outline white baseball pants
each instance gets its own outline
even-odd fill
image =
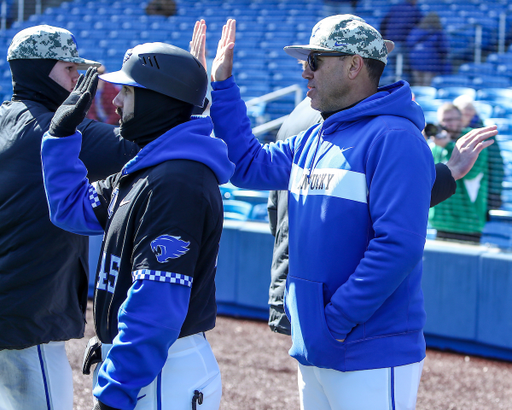
[[[196,400],[196,410],[218,410],[220,405],[222,390],[220,370],[210,346],[203,333],[200,333],[179,339],[169,348],[167,360],[160,373],[151,384],[141,389],[138,396],[139,400],[134,410],[191,410],[193,397],[196,390],[202,394],[202,405]],[[94,372],[93,385],[96,385],[97,375],[102,363],[99,363]],[[102,345],[102,354],[104,358],[112,345]]]
[[[64,342],[51,342],[20,350],[0,350],[0,410],[19,410],[23,409],[38,410],[73,410],[73,382],[71,368],[66,354]]]
[[[299,364],[298,379],[300,398],[300,410],[414,410],[416,405],[417,393],[419,385],[424,361],[397,367],[357,371],[344,372]]]

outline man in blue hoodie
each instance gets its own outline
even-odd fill
[[[233,19],[225,25],[212,70],[213,87],[211,112],[216,135],[227,142],[230,158],[237,166],[231,183],[247,189],[289,190],[289,273],[285,298],[285,310],[291,322],[293,344],[289,352],[299,363],[299,387],[302,409],[414,409],[425,354],[423,294],[421,290],[422,258],[425,241],[431,189],[435,178],[435,171],[431,153],[421,133],[425,123],[421,108],[413,101],[409,85],[402,81],[378,89],[378,84],[393,43],[383,40],[378,31],[353,15],[336,15],[320,21],[313,29],[309,44],[289,46],[284,49],[290,56],[306,61],[302,77],[307,80],[312,107],[321,112],[324,122],[286,140],[261,146],[252,134],[245,107],[231,73],[236,28]]]
[[[222,199],[218,185],[230,180],[234,167],[229,160],[225,143],[211,136],[213,125],[209,117],[190,117],[195,105],[202,108],[207,90],[207,76],[199,61],[188,52],[164,43],[147,43],[127,51],[121,70],[100,76],[103,80],[123,87],[113,102],[121,119],[120,135],[143,148],[119,173],[91,184],[86,177],[87,171],[78,158],[82,134],[75,130],[91,103],[97,83],[97,75],[92,68],[79,81],[72,94],[56,112],[42,143],[42,158],[45,188],[52,222],[63,229],[84,235],[104,234],[97,273],[94,300],[94,315],[97,338],[87,352],[84,369],[86,374],[92,362],[101,362],[95,369],[93,393],[96,398],[95,409],[185,409],[201,405],[200,409],[217,410],[220,404],[221,386],[219,367],[204,334],[215,326],[216,310],[214,277],[223,219]]]

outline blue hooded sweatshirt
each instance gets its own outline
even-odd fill
[[[237,166],[231,183],[244,188],[289,191],[289,273],[285,298],[285,307],[292,326],[292,346],[289,353],[302,364],[344,371],[372,369],[404,365],[421,361],[425,356],[425,344],[422,330],[425,320],[421,282],[423,250],[425,243],[431,189],[435,178],[435,169],[431,153],[421,133],[425,123],[422,109],[413,101],[409,85],[403,81],[381,88],[378,92],[350,108],[332,115],[322,123],[286,140],[261,146],[251,133],[250,124],[237,86],[231,77],[222,82],[213,83],[213,104],[211,110],[216,135],[227,143],[230,160]]]

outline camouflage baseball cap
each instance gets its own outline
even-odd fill
[[[89,66],[99,67],[101,63],[89,60],[79,57],[75,39],[71,32],[62,28],[45,25],[40,25],[24,29],[15,35],[8,49],[7,58],[8,61],[20,59],[51,59],[69,62],[77,63],[79,70],[87,69]]]
[[[383,40],[381,34],[374,28],[368,24],[360,17],[348,14],[331,16],[324,19],[319,22],[314,26],[310,39],[310,44],[306,45],[295,45],[284,47],[285,52],[291,56],[305,61],[307,55],[312,51],[327,52],[341,52],[355,55],[359,55],[364,58],[371,58],[387,64],[387,55],[394,49],[394,43],[388,40]]]

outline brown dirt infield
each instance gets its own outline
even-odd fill
[[[272,333],[264,322],[239,319],[220,316],[215,329],[207,333],[207,337],[213,349],[220,366],[223,380],[223,395],[220,410],[268,410],[299,409],[296,381],[296,362],[286,354],[290,346],[289,337]],[[440,351],[428,350],[418,395],[417,410],[481,410],[512,409],[512,363],[498,361]],[[81,375],[81,365],[84,348],[89,338],[93,336],[92,301],[88,302],[86,337],[80,340],[73,340],[67,343],[67,349],[73,371],[74,387],[74,410],[92,410],[91,376]]]

